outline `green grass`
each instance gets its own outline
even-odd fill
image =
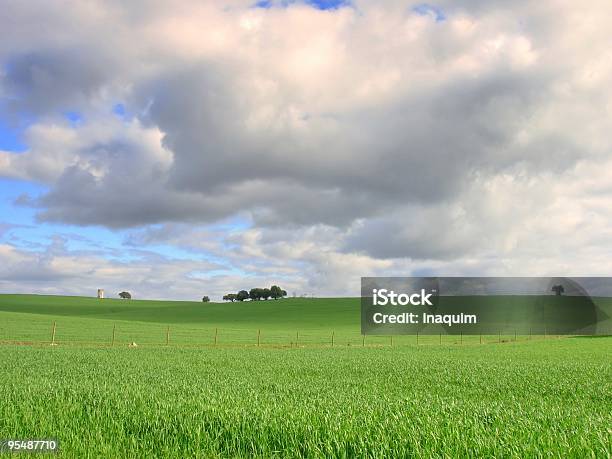
[[[358,299],[297,299],[249,304],[211,304],[176,302],[127,301],[45,296],[0,295],[0,340],[8,344],[0,345],[0,438],[54,437],[59,440],[63,457],[575,457],[610,457],[612,440],[612,337],[536,339],[506,337],[485,337],[485,344],[479,346],[479,337],[453,337],[422,337],[418,347],[413,336],[396,338],[392,348],[389,337],[367,337],[366,347],[361,347]],[[57,346],[49,346],[52,321],[57,322]],[[215,327],[220,329],[218,347],[211,346]],[[261,329],[262,347],[256,347],[256,330]],[[301,346],[290,345],[299,329]],[[110,348],[113,325],[117,335],[115,346]],[[335,333],[335,346],[331,348],[330,331]],[[164,344],[170,326],[170,347]],[[127,346],[132,340],[140,344],[135,349]]]
[[[611,338],[593,339],[571,339],[472,346],[406,346],[399,348],[333,348],[262,349],[100,348],[0,346],[3,371],[0,378],[0,431],[2,437],[58,437],[64,457],[471,457],[610,457],[612,410],[610,356]]]
[[[165,301],[108,299],[100,300],[96,298],[35,295],[0,295],[0,311],[39,314],[71,317],[151,322],[170,324],[214,324],[218,326],[258,328],[259,326],[276,329],[319,328],[331,323],[340,328],[351,327],[359,327],[359,298],[325,298],[319,299],[301,298],[252,302],[218,303],[209,303],[182,301]]]

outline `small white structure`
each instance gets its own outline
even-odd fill
[[[104,289],[98,289],[97,292],[97,298],[99,299],[103,299],[104,297]]]

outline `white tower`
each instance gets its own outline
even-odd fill
[[[103,299],[104,297],[104,289],[98,289],[97,292],[97,298],[99,299]]]

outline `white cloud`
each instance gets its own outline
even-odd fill
[[[184,225],[186,236],[160,235],[167,243],[212,252],[258,277],[280,275],[292,288],[332,294],[353,293],[355,279],[362,275],[412,272],[518,274],[604,273],[609,264],[601,254],[611,247],[606,237],[612,198],[606,171],[611,164],[612,54],[608,40],[611,3],[602,0],[583,5],[557,0],[549,3],[460,1],[435,4],[446,19],[413,11],[411,2],[355,2],[354,6],[325,12],[299,3],[270,9],[252,8],[251,2],[189,2],[179,5],[133,2],[75,3],[70,9],[49,3],[5,2],[0,26],[7,37],[0,45],[3,72],[0,77],[0,110],[7,118],[30,114],[35,121],[25,133],[29,151],[18,155],[0,151],[0,175],[43,183],[50,190],[42,196],[19,199],[37,208],[39,220],[120,228],[145,227],[151,224]],[[238,215],[247,218],[253,226],[227,235],[212,234],[206,225]],[[71,126],[61,114],[69,109],[83,114],[84,122]],[[124,102],[129,115],[123,120],[110,111],[115,102]]]

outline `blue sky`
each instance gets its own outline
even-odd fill
[[[412,10],[416,13],[423,16],[432,15],[435,19],[436,22],[441,22],[446,19],[446,15],[443,10],[439,7],[430,4],[422,3],[412,7]]]
[[[0,150],[15,152],[25,151],[27,147],[23,138],[24,130],[12,127],[6,122],[4,122],[0,116]]]
[[[347,6],[351,6],[353,2],[346,0],[305,0],[304,3],[320,10],[331,10]],[[255,6],[261,8],[284,7],[288,6],[292,4],[301,3],[296,0],[262,0],[255,3]]]

